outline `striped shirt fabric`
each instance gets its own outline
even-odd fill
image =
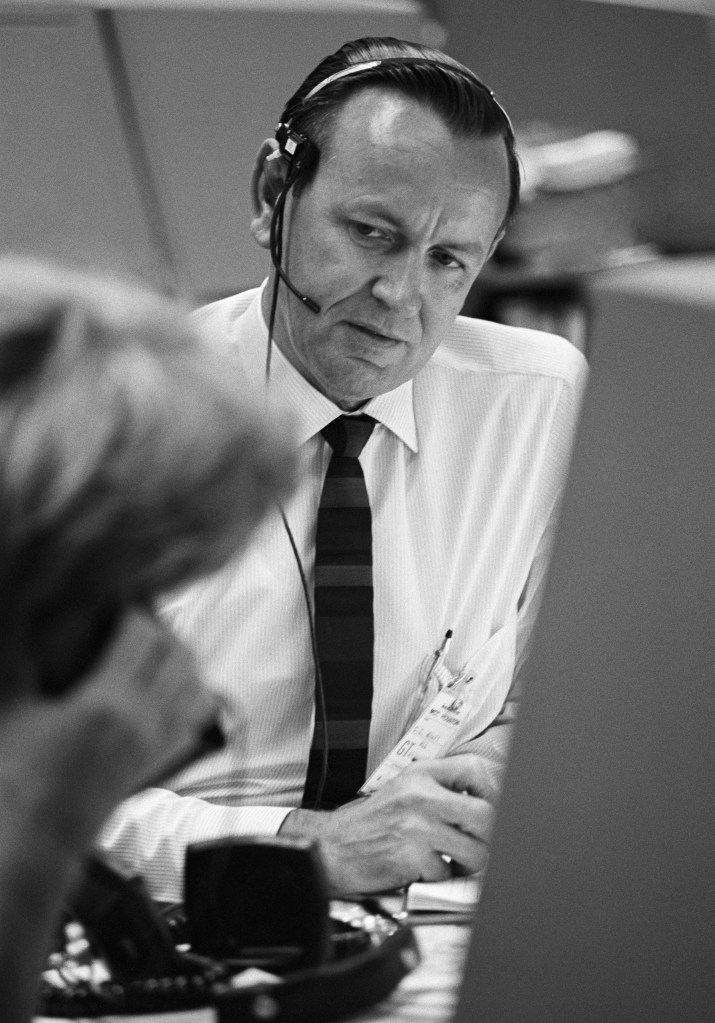
[[[497,784],[506,760],[514,705],[545,574],[586,375],[584,357],[568,341],[540,332],[459,317],[440,346],[413,381],[372,399],[360,411],[377,421],[359,457],[372,510],[374,614],[373,694],[367,770],[372,772],[403,735],[429,664],[447,629],[454,630],[445,667],[473,674],[474,734],[462,747],[480,754]],[[232,835],[275,834],[290,809],[301,805],[315,724],[315,679],[303,586],[278,508],[258,526],[247,548],[218,572],[168,599],[164,609],[168,621],[194,652],[203,675],[225,703],[226,747],[184,770],[163,787],[138,794],[120,808],[104,830],[100,842],[144,876],[153,896],[171,901],[181,897],[184,848],[189,843]],[[260,308],[260,288],[204,307],[196,317],[217,343],[229,347],[235,362],[236,384],[248,401],[267,401],[271,414],[286,416],[298,461],[299,487],[283,505],[310,588],[314,583],[316,518],[331,452],[320,431],[343,411],[315,389],[275,350],[268,394],[265,390],[266,325]]]

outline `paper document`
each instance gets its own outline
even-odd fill
[[[471,912],[475,910],[481,891],[482,879],[478,874],[434,882],[416,882],[411,885],[407,897],[406,908],[408,912],[428,911],[447,912]]]

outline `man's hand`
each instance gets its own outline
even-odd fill
[[[217,699],[200,684],[190,655],[151,614],[133,609],[126,614],[116,635],[93,670],[59,698],[27,694],[13,699],[0,708],[0,797],[5,825],[15,827],[31,841],[50,843],[67,852],[83,850],[118,803],[190,755],[202,731],[216,717]]]
[[[470,873],[480,870],[486,863],[489,840],[493,824],[496,794],[489,783],[487,773],[479,758],[470,753],[442,759],[418,761],[408,766],[395,778],[371,795],[329,812],[294,810],[287,816],[279,833],[286,835],[298,835],[318,840],[332,892],[337,894],[374,892],[399,887],[416,880],[434,881],[450,878],[454,869],[444,857],[448,857],[462,871]]]

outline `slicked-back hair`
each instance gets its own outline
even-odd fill
[[[323,60],[311,71],[285,105],[280,120],[310,139],[321,153],[327,153],[337,112],[348,97],[364,87],[373,86],[392,88],[428,107],[440,117],[456,137],[473,138],[500,136],[504,139],[508,164],[509,196],[504,226],[510,221],[518,205],[520,185],[520,174],[513,130],[508,117],[489,89],[464,65],[437,49],[391,37],[365,37],[345,44]],[[401,57],[423,58],[417,61],[390,61],[336,79],[307,99],[310,91],[327,79],[351,66],[380,59]],[[317,166],[317,162],[296,186],[298,190],[311,180]]]

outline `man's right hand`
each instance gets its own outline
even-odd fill
[[[453,864],[464,873],[476,872],[485,866],[494,818],[496,796],[480,757],[466,753],[448,758],[415,762],[371,795],[354,801],[334,811],[293,810],[285,819],[279,833],[315,839],[319,845],[333,894],[368,893],[396,888],[417,880],[431,881],[447,879],[453,875]]]

